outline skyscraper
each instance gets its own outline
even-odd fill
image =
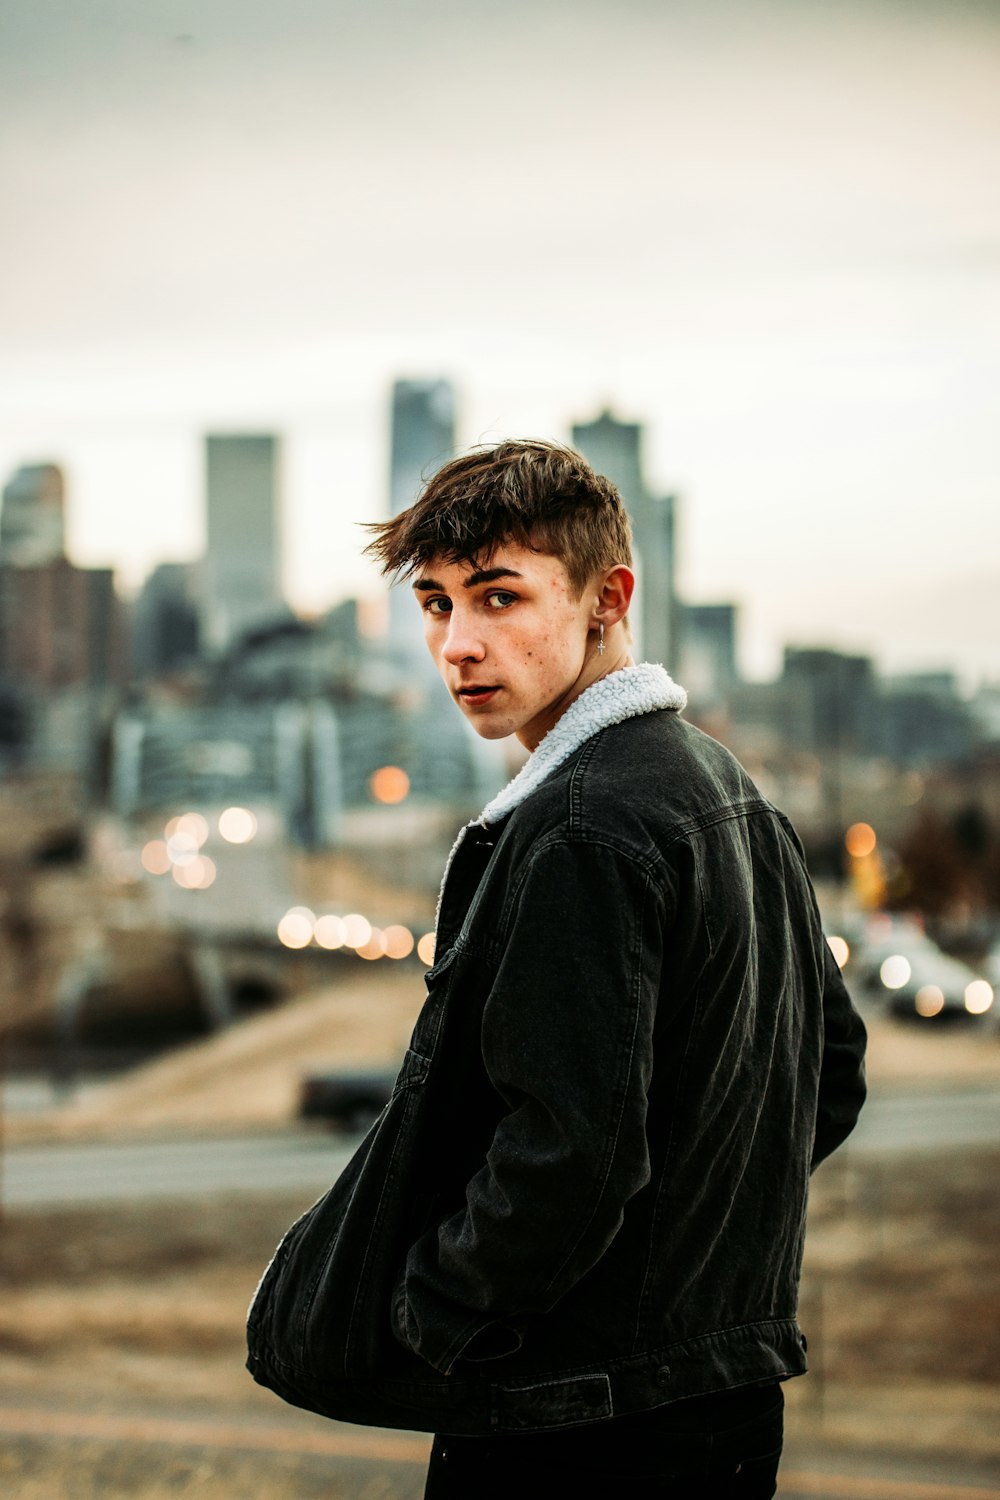
[[[111,569],[80,569],[66,559],[64,547],[64,482],[62,470],[53,463],[19,467],[4,488],[0,525],[0,674],[41,697],[68,689],[101,688],[123,681],[126,669],[124,618]]]
[[[272,619],[281,611],[279,525],[277,487],[278,441],[273,435],[209,435],[206,440],[207,546],[204,571],[203,638],[209,647],[221,652],[243,633]]]
[[[455,443],[455,412],[454,394],[450,383],[443,379],[419,381],[400,379],[393,385],[391,420],[390,514],[394,515],[414,502],[428,476],[453,454]]]
[[[654,495],[647,487],[642,470],[642,425],[618,421],[607,409],[591,423],[575,425],[572,430],[573,442],[596,471],[605,475],[617,486],[632,520],[639,582],[638,607],[633,618],[637,636],[636,648],[645,659],[676,667],[679,613],[676,595],[675,497]]]
[[[450,383],[442,379],[421,381],[401,379],[395,382],[392,392],[390,454],[390,514],[394,515],[409,506],[418,496],[427,478],[453,455],[455,444],[455,411],[454,394]],[[389,647],[395,659],[416,667],[422,673],[433,671],[421,638],[414,606],[407,587],[397,585],[390,590]]]
[[[49,564],[63,557],[65,549],[64,484],[62,471],[57,465],[49,463],[20,467],[4,487],[2,509],[0,513],[0,562],[21,567],[35,567]]]

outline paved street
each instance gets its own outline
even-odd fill
[[[350,1139],[296,1126],[284,1132],[217,1138],[183,1138],[153,1142],[34,1145],[8,1148],[3,1163],[2,1198],[10,1206],[47,1206],[244,1191],[302,1190],[305,1196],[322,1192],[342,1170],[355,1143]],[[992,1088],[873,1097],[846,1149],[853,1154],[891,1153],[994,1144],[1000,1139],[1000,1090]]]
[[[984,1087],[882,1095],[876,1093],[870,1098],[848,1143],[850,1152],[876,1153],[996,1144],[1000,1139],[1000,1088]]]
[[[319,1194],[335,1180],[347,1162],[354,1143],[323,1132],[298,1129],[285,1133],[147,1142],[42,1145],[8,1148],[3,1162],[2,1201],[11,1206],[54,1206],[140,1198],[189,1197],[235,1191],[264,1192],[302,1189],[304,1195]]]

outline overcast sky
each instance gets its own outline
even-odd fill
[[[968,682],[1000,670],[1000,4],[910,0],[428,0],[71,0],[0,0],[0,200],[4,204],[0,290],[0,478],[24,460],[61,460],[69,474],[71,552],[82,563],[115,563],[132,586],[155,559],[196,555],[203,541],[200,435],[206,428],[280,429],[285,435],[286,585],[307,610],[374,586],[353,523],[382,513],[386,494],[388,388],[395,374],[451,377],[459,390],[463,443],[519,432],[559,437],[604,405],[646,425],[649,480],[681,495],[681,582],[690,599],[736,598],[743,604],[745,665],[759,675],[774,668],[785,640],[872,650],[884,667],[955,664]]]

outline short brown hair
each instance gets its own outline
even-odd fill
[[[631,530],[628,516],[616,487],[606,478],[597,474],[576,450],[542,440],[510,439],[490,447],[479,447],[446,463],[433,475],[414,504],[387,521],[367,524],[376,535],[364,551],[379,561],[383,572],[407,576],[436,556],[449,562],[486,560],[506,541],[560,558],[578,595],[597,571],[631,563]]]

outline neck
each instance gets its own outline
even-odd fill
[[[527,750],[533,751],[571,705],[593,684],[625,668],[636,665],[621,626],[615,626],[605,633],[605,650],[603,655],[599,654],[595,645],[588,644],[588,650],[579,676],[563,696],[554,702],[542,719],[534,721],[517,732],[516,737]]]

